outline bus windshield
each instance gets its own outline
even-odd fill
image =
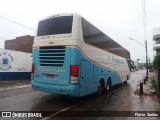
[[[66,34],[71,33],[72,29],[73,16],[62,16],[60,17],[56,17],[47,19],[39,22],[38,30],[37,35],[38,36],[52,35],[59,34]]]

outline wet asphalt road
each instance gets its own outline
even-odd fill
[[[160,111],[160,101],[154,94],[153,96],[149,96],[143,95],[144,96],[135,95],[134,92],[138,84],[140,79],[142,79],[145,74],[145,71],[139,71],[137,72],[133,72],[131,75],[131,80],[129,80],[127,85],[123,85],[116,87],[108,94],[104,94],[98,97],[94,95],[91,95],[80,98],[69,98],[64,96],[60,96],[52,94],[32,90],[32,88],[27,88],[11,90],[0,92],[0,111],[51,111],[44,115],[49,116],[55,112],[61,111],[62,110],[77,111],[81,111],[83,112],[78,114],[83,114],[84,111],[138,111]],[[149,118],[143,117],[112,117],[108,118],[106,117],[100,117],[96,116],[98,117],[75,117],[77,118],[71,117],[66,118],[62,117],[51,117],[43,118],[43,120],[46,119],[52,120],[53,119],[57,119],[61,120],[68,119],[77,119],[104,120],[108,119],[111,120],[136,120],[140,119],[147,120],[157,120],[160,118],[156,117],[147,117]],[[27,119],[34,119],[32,118],[24,118]],[[117,112],[113,112],[114,115]],[[38,118],[36,119],[40,119],[42,118]]]

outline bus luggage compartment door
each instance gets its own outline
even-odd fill
[[[91,94],[93,91],[93,64],[91,62],[87,61],[81,61],[81,71],[80,86],[80,96]]]

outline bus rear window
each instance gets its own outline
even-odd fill
[[[66,34],[71,33],[72,29],[73,16],[61,16],[63,17],[58,17],[47,19],[43,21],[40,22],[38,28],[37,36],[53,35],[58,34]]]

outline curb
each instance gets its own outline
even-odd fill
[[[29,85],[24,85],[12,87],[8,88],[4,88],[0,89],[0,92],[8,90],[20,89],[21,88],[31,87],[30,83]]]

